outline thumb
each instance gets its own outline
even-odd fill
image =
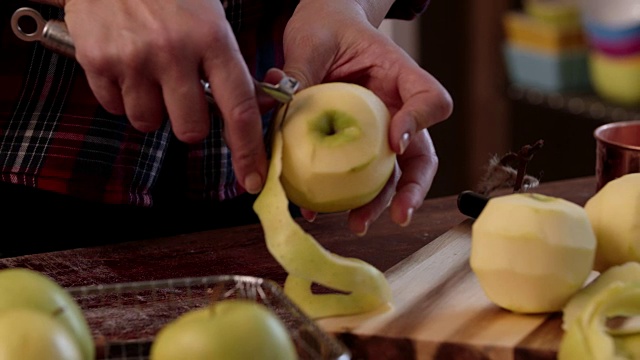
[[[327,73],[331,62],[330,59],[308,50],[305,48],[298,47],[292,51],[285,52],[285,61],[283,71],[288,75],[299,81],[299,90],[322,82],[324,81]]]

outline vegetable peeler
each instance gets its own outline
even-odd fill
[[[60,54],[71,58],[75,58],[75,46],[64,21],[58,20],[45,20],[37,10],[27,7],[23,7],[16,10],[12,16],[11,21],[11,26],[13,31],[18,38],[25,41],[39,41],[43,46]],[[292,77],[284,76],[278,84],[272,84],[258,81],[254,79],[256,88],[283,104],[290,102],[299,85],[298,81]],[[207,100],[211,104],[215,104],[210,84],[202,79],[201,81]],[[35,29],[31,32],[26,31],[19,25],[22,19],[30,20],[35,23]]]

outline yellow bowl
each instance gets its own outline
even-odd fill
[[[560,26],[573,27],[580,26],[580,13],[579,8],[575,1],[567,0],[524,0],[523,5],[524,11],[528,14],[544,22]]]
[[[503,15],[503,24],[507,40],[512,43],[544,52],[548,54],[556,54],[567,50],[586,49],[588,45],[581,26],[560,26],[556,24],[548,23],[522,12],[516,11],[509,11]]]
[[[592,85],[597,94],[604,99],[621,105],[630,106],[634,106],[640,104],[640,55],[625,57],[612,57],[593,51],[589,56],[589,69]]]

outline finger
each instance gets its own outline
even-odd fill
[[[180,67],[176,66],[161,79],[162,93],[167,112],[171,121],[172,129],[177,138],[182,141],[188,143],[195,143],[202,140],[209,134],[210,126],[210,121],[208,107],[200,81],[199,74],[196,72],[189,73],[186,69],[196,69],[197,67],[184,66]]]
[[[323,34],[318,34],[316,41],[325,45],[321,53],[312,50],[320,47],[310,44],[290,45],[285,48],[285,61],[283,69],[284,72],[295,79],[299,82],[299,89],[303,89],[315,84],[321,83],[328,71],[329,64],[331,64],[332,51],[325,46],[330,41],[318,39]],[[336,49],[333,53],[338,52]]]
[[[316,212],[302,208],[300,208],[301,216],[302,214],[303,218],[309,222],[314,222],[317,216],[317,212]]]
[[[225,138],[231,151],[233,165],[236,176],[241,185],[250,193],[255,194],[261,191],[266,176],[267,168],[266,152],[263,141],[262,122],[256,96],[256,92],[253,78],[251,77],[230,29],[229,28],[227,36],[223,41],[219,41],[215,49],[205,58],[204,67],[211,85],[213,95],[224,119]]]
[[[399,180],[396,189],[396,193],[390,205],[390,213],[392,221],[402,226],[406,226],[410,223],[413,213],[422,205],[435,176],[438,168],[438,158],[432,141],[427,130],[422,128],[416,135],[404,154],[398,158],[399,165],[402,171],[402,175]]]
[[[406,81],[400,79],[399,91],[403,102],[403,106],[393,117],[390,129],[390,143],[393,150],[398,154],[402,154],[407,148],[412,139],[418,132],[444,120],[450,116],[453,110],[453,102],[449,93],[438,81],[429,74],[420,69],[420,77],[416,76]]]
[[[116,82],[101,76],[98,76],[87,73],[86,75],[88,83],[94,95],[102,107],[108,112],[117,115],[125,115],[125,106],[122,97],[122,92],[120,87]]]
[[[123,85],[122,92],[125,110],[128,118],[133,127],[142,132],[148,132],[157,130],[161,125],[164,118],[164,111],[162,91],[157,83],[146,81],[134,81],[130,79]]]
[[[397,164],[396,164],[392,175],[378,195],[370,202],[359,208],[351,210],[348,217],[348,225],[351,231],[360,236],[364,236],[367,232],[370,224],[376,220],[388,206],[395,192],[396,185],[400,176],[400,170]]]

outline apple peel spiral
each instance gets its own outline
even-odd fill
[[[253,205],[254,210],[258,216],[262,225],[268,250],[288,274],[284,287],[285,293],[310,317],[315,319],[325,317],[357,314],[372,311],[388,304],[391,299],[391,292],[385,276],[377,268],[357,258],[347,258],[327,251],[309,234],[304,231],[291,216],[288,208],[289,199],[281,181],[283,169],[283,133],[280,129],[283,116],[278,116],[275,123],[271,149],[272,153],[267,178],[263,189]],[[335,293],[325,293],[317,294],[312,292],[312,284],[317,284],[336,291]],[[306,90],[325,85],[336,86],[335,83],[317,85]],[[339,84],[338,86],[357,86],[350,84]],[[392,172],[385,170],[387,178]],[[304,97],[298,94],[295,101]]]

